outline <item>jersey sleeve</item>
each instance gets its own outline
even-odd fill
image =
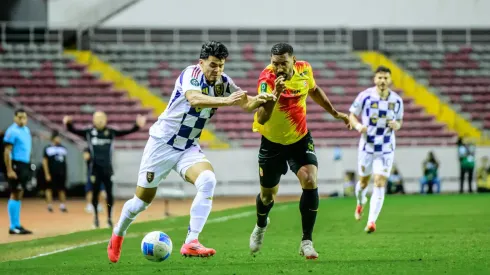
[[[48,146],[46,146],[45,148],[44,146],[43,153],[43,157],[48,158],[48,156],[47,152]]]
[[[274,86],[274,80],[270,72],[266,69],[260,74],[258,82],[258,94],[263,93],[272,93],[275,87]]]
[[[4,143],[14,145],[17,138],[17,132],[11,128],[8,128],[6,132],[4,138]]]
[[[402,99],[400,98],[398,101],[399,106],[398,110],[396,114],[396,120],[403,120],[404,112],[404,104]]]
[[[200,72],[200,69],[197,67],[190,67],[185,70],[182,76],[181,84],[182,86],[182,90],[184,94],[189,90],[202,91],[201,85],[199,80],[198,80]]]
[[[359,116],[361,114],[362,110],[362,102],[364,98],[364,93],[360,93],[356,98],[350,108],[349,107],[349,112],[354,114],[357,116]]]
[[[310,90],[316,87],[316,82],[314,76],[313,70],[311,66],[308,62],[305,62],[306,66],[305,69],[305,73],[308,78],[308,89]]]
[[[227,76],[226,75],[227,79],[228,85],[225,93],[224,96],[229,96],[233,93],[237,91],[241,91],[242,89],[238,86],[236,84],[231,77]]]

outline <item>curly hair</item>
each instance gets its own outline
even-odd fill
[[[200,59],[206,59],[210,56],[213,56],[220,59],[225,59],[229,56],[228,50],[225,45],[220,42],[216,41],[209,41],[205,43],[202,46],[200,54]]]

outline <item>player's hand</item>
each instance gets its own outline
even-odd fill
[[[352,130],[352,126],[350,122],[349,117],[347,114],[341,112],[337,112],[337,114],[333,117],[336,119],[342,120],[349,130]]]
[[[363,125],[359,123],[360,124],[357,124],[355,128],[358,132],[362,134],[366,134],[367,132],[367,126]]]
[[[63,123],[65,126],[70,123],[72,122],[72,117],[70,116],[64,116],[63,119]]]
[[[237,105],[241,105],[245,103],[243,102],[246,102],[248,98],[247,97],[247,92],[245,91],[237,91],[233,93],[228,97],[226,98],[227,102],[227,105],[232,106]]]
[[[146,116],[141,116],[143,115],[138,114],[136,120],[136,125],[141,128],[145,126],[146,122]]]
[[[275,89],[276,93],[281,94],[286,88],[283,76],[278,76],[275,80]]]
[[[7,177],[10,179],[16,179],[18,178],[16,172],[12,170],[11,171],[7,171]]]
[[[46,182],[51,182],[52,179],[50,174],[47,174],[45,177]]]
[[[396,131],[399,130],[401,126],[400,123],[394,120],[392,120],[388,122],[388,127],[389,127],[394,130]]]
[[[267,102],[268,101],[276,101],[277,99],[278,98],[274,95],[269,93],[263,93],[261,94],[260,94],[255,97],[255,101],[260,104],[263,104]]]

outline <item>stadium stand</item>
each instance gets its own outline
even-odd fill
[[[383,50],[390,53],[390,57],[413,74],[418,79],[430,86],[432,91],[440,97],[451,104],[455,110],[461,112],[476,125],[480,128],[490,132],[490,104],[486,103],[490,101],[490,46],[482,44],[464,45],[426,43],[409,45],[405,44],[389,44],[382,48]]]
[[[148,121],[151,123],[155,121],[150,109],[142,108],[137,100],[129,99],[126,95],[126,91],[112,89],[112,83],[104,81],[98,79],[97,75],[87,72],[85,66],[78,64],[69,55],[64,55],[62,47],[58,44],[3,44],[0,49],[0,87],[4,94],[24,105],[53,122],[61,125],[63,115],[72,115],[76,126],[85,127],[91,123],[93,110],[102,110],[108,114],[109,123],[119,128],[130,128],[134,123],[136,114],[145,114],[149,116]],[[129,141],[146,140],[148,127],[152,124],[148,124],[145,128],[138,132],[123,138]]]
[[[153,92],[168,98],[172,91],[175,80],[183,68],[197,61],[196,51],[201,48],[200,42],[175,45],[131,43],[120,44],[110,43],[96,43],[93,48],[97,55],[117,68],[142,83],[150,87]],[[298,58],[308,60],[314,68],[317,82],[326,92],[330,99],[340,110],[347,112],[350,105],[358,93],[372,84],[372,73],[369,67],[361,62],[357,55],[351,52],[349,47],[344,44],[333,44],[319,47],[314,43],[307,45],[296,45],[295,50]],[[430,145],[453,144],[455,134],[447,130],[444,125],[436,122],[433,117],[424,113],[421,107],[415,106],[410,99],[405,97],[405,109],[407,121],[399,135],[398,143],[402,145],[410,145],[421,144]],[[257,77],[268,62],[270,49],[267,44],[245,44],[229,45],[230,59],[225,66],[227,73],[232,76],[238,85],[251,93],[255,93]],[[342,124],[335,121],[319,106],[315,104],[309,98],[308,115],[309,128],[316,139],[317,146],[334,145],[356,145],[359,136],[354,132],[345,131]],[[215,126],[215,131],[225,134],[227,138],[242,146],[249,147],[257,147],[260,141],[258,134],[251,131],[251,123],[253,119],[253,114],[247,114],[235,108],[221,108],[211,121]]]

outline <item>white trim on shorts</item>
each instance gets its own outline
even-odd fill
[[[358,158],[358,172],[359,176],[364,177],[369,176],[372,174],[381,175],[387,178],[390,176],[394,160],[394,152],[386,154],[380,153],[367,153],[364,151],[359,151]]]
[[[150,136],[145,147],[142,158],[138,175],[138,180],[137,185],[146,188],[153,188],[158,187],[159,183],[167,177],[171,170],[176,171],[186,182],[185,175],[188,168],[197,163],[202,162],[209,162],[198,144],[183,151],[182,150],[178,150],[167,144],[164,139],[157,138]]]

